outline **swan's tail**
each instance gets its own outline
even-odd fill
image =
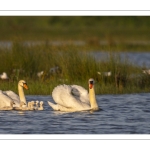
[[[53,104],[53,103],[48,101],[48,103],[50,106],[50,108],[51,106],[53,110],[57,110],[58,111],[59,110],[59,106],[55,104]]]

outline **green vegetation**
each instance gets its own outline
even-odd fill
[[[38,46],[24,46],[19,43],[14,43],[12,50],[1,50],[0,60],[1,60],[0,68],[1,72],[6,71],[10,77],[9,81],[0,81],[0,89],[5,90],[9,89],[17,92],[17,84],[20,79],[24,79],[28,82],[29,90],[25,92],[32,95],[37,94],[51,94],[54,87],[60,84],[77,84],[82,86],[88,89],[88,79],[92,77],[96,82],[96,94],[105,94],[112,93],[116,94],[120,93],[149,92],[149,86],[150,80],[148,75],[143,74],[141,68],[133,65],[128,59],[122,61],[119,55],[109,51],[107,61],[98,61],[86,51],[82,51],[77,47],[73,45],[63,47],[46,45],[46,44]],[[50,72],[50,68],[56,67],[57,65],[60,69],[56,72]],[[111,71],[112,75],[107,77],[102,73],[107,71]],[[36,74],[41,71],[44,71],[44,74],[39,78]],[[99,70],[102,74],[100,75],[97,73]]]
[[[149,29],[150,23],[150,16],[11,16],[0,16],[0,40],[3,41],[7,40],[12,41],[41,41],[83,41],[87,44],[88,50],[90,46],[90,48],[102,50],[108,50],[109,47],[111,47],[111,50],[130,51],[128,50],[136,51],[140,51],[145,50],[149,51],[150,47],[150,27]],[[105,40],[106,44],[102,44]]]
[[[0,42],[0,73],[5,72],[7,73],[10,79],[7,81],[0,80],[0,90],[12,90],[17,92],[17,84],[20,79],[25,79],[28,83],[29,89],[25,94],[50,95],[54,87],[60,84],[78,84],[88,89],[88,79],[92,77],[95,78],[96,94],[109,94],[145,92],[149,92],[150,79],[148,75],[142,73],[142,68],[135,66],[127,59],[123,62],[120,57],[116,52],[129,51],[150,51],[150,27],[150,16],[72,16],[15,16],[0,16],[0,41],[8,41],[12,42],[11,48],[3,47]],[[88,53],[91,51],[107,51],[108,57],[107,61],[98,61]],[[99,75],[97,71],[104,72],[111,71],[113,75],[109,76]],[[50,68],[54,67],[58,66],[59,68],[58,72],[54,73],[50,73]],[[44,74],[39,78],[36,73],[44,70]]]

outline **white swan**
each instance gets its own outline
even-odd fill
[[[40,108],[39,106],[38,110],[44,110],[43,105],[43,101],[40,101]]]
[[[35,110],[38,110],[39,106],[38,105],[39,103],[38,99],[35,103]]]
[[[29,110],[35,110],[33,104],[34,106],[34,101],[32,102],[28,102],[28,106]]]
[[[34,107],[35,102],[33,101],[31,101],[31,109],[35,110],[35,105]]]
[[[20,103],[23,102],[24,104],[25,105],[21,107],[26,107],[27,105],[26,99],[24,93],[23,88],[28,89],[27,83],[23,80],[20,80],[18,83],[18,90],[19,96],[15,93],[12,91],[1,91],[0,89],[0,108],[6,107],[10,107],[13,101],[13,107],[20,107]]]
[[[24,107],[25,103],[24,102],[20,102],[20,107],[13,107],[14,110],[29,110],[29,107]]]
[[[92,110],[99,110],[99,109],[95,96],[94,83],[94,79],[90,78],[92,79],[89,79],[89,93],[88,95],[88,91],[82,87],[77,85],[60,85],[54,88],[53,93],[52,91],[52,96],[54,100],[57,104],[54,104],[48,101],[48,103],[53,109],[58,111],[73,112],[77,111]]]
[[[11,101],[10,106],[6,106],[2,108],[0,108],[0,110],[13,110],[13,101],[12,103]]]

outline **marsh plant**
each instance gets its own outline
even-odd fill
[[[29,85],[29,89],[26,94],[51,94],[54,87],[60,84],[77,84],[82,86],[88,89],[87,84],[87,80],[91,77],[95,79],[96,85],[96,94],[117,93],[148,92],[150,80],[149,76],[142,73],[141,68],[134,65],[127,59],[122,60],[119,53],[108,52],[107,60],[97,60],[87,51],[81,50],[80,48],[73,45],[62,45],[60,48],[59,46],[47,45],[46,42],[42,45],[32,46],[33,45],[28,46],[20,43],[21,42],[14,42],[12,49],[6,49],[1,50],[0,61],[1,59],[0,68],[0,72],[7,72],[10,79],[6,81],[2,80],[0,82],[0,89],[5,90],[13,90],[17,92],[17,86],[18,80],[23,79],[27,81]],[[42,77],[37,77],[37,72],[43,71]],[[105,72],[112,72],[109,76],[105,75]],[[54,68],[52,73],[51,68]],[[55,71],[55,67],[57,70]]]

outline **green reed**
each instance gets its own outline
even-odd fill
[[[0,68],[0,73],[7,72],[9,77],[9,81],[0,81],[0,89],[5,90],[12,90],[17,92],[17,84],[20,79],[23,79],[27,81],[29,86],[29,90],[25,92],[30,95],[37,94],[50,95],[54,87],[60,84],[77,84],[82,86],[88,89],[88,78],[94,78],[95,80],[96,94],[101,94],[108,93],[106,94],[114,93],[112,94],[123,93],[148,92],[150,83],[149,75],[144,75],[141,68],[133,65],[128,59],[121,60],[119,53],[113,53],[113,51],[109,51],[108,53],[107,59],[102,61],[97,60],[91,55],[86,51],[82,50],[78,47],[73,45],[65,45],[59,46],[47,45],[46,41],[45,44],[37,46],[27,46],[20,43],[22,42],[14,42],[13,46],[11,50],[1,50],[0,61],[1,59]],[[54,67],[58,66],[59,70],[55,73],[50,73],[50,68]],[[44,74],[39,78],[36,73],[40,71],[44,71]],[[103,75],[104,72],[108,72],[111,71],[111,76],[107,76]],[[96,72],[101,72],[101,75]]]

